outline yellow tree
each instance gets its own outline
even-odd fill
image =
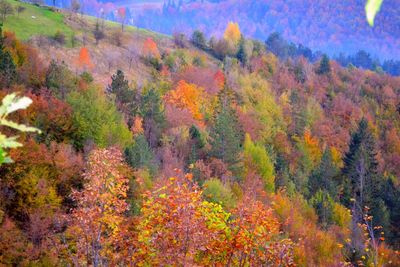
[[[240,29],[238,23],[230,22],[229,22],[226,29],[224,33],[224,39],[229,42],[236,46],[239,42],[241,38],[241,34]]]
[[[115,253],[113,253],[111,244],[118,234],[120,225],[123,220],[123,213],[127,211],[128,206],[125,200],[127,196],[128,186],[128,180],[125,174],[129,172],[129,168],[123,162],[123,157],[121,152],[116,148],[102,149],[93,151],[89,157],[87,168],[84,174],[84,178],[86,182],[83,191],[73,191],[72,196],[77,203],[77,207],[72,214],[72,221],[68,233],[76,241],[76,253],[75,264],[82,265],[103,266],[106,260],[111,260]]]

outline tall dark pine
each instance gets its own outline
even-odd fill
[[[379,205],[380,199],[381,180],[378,174],[378,164],[376,158],[375,140],[368,127],[368,123],[366,119],[362,119],[359,124],[358,129],[352,136],[350,144],[349,150],[344,159],[344,166],[343,170],[344,178],[344,183],[343,188],[350,187],[351,191],[344,199],[348,206],[353,206],[353,216],[357,220],[361,220],[364,213],[364,208],[369,207],[373,213]],[[349,200],[353,198],[353,203]]]
[[[4,43],[4,37],[2,31],[2,24],[0,24],[0,83],[1,87],[8,87],[14,82],[15,82],[17,74],[16,71],[16,67],[13,61],[11,54],[7,51],[5,50]]]
[[[320,62],[319,67],[317,71],[318,74],[321,75],[329,74],[331,71],[330,61],[327,55],[324,54]]]
[[[162,131],[165,125],[165,121],[164,110],[161,96],[159,92],[152,88],[151,89],[145,90],[142,96],[140,105],[139,109],[139,113],[143,119],[143,123],[144,133],[148,141],[151,148],[155,148],[157,146],[161,136]]]
[[[216,158],[220,159],[227,164],[235,176],[240,176],[240,157],[242,150],[242,146],[244,137],[243,132],[238,120],[236,112],[232,105],[233,99],[233,95],[232,91],[225,87],[219,94],[219,105],[214,118],[214,123],[210,133],[211,155]]]

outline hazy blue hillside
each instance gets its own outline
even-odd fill
[[[385,0],[381,10],[376,19],[376,25],[372,28],[366,23],[364,8],[365,0],[334,1],[326,0],[287,0],[281,1],[261,0],[257,1],[249,0],[216,0],[212,1],[200,0],[144,0],[140,1],[126,0],[103,1],[99,3],[94,0],[85,0],[82,5],[84,12],[94,15],[99,14],[99,10],[103,10],[109,19],[118,20],[115,10],[121,7],[125,7],[127,11],[127,23],[168,34],[179,31],[190,34],[194,29],[202,29],[207,36],[220,36],[229,21],[239,22],[243,34],[265,41],[269,34],[276,31],[281,33],[287,39],[296,43],[301,43],[315,50],[321,50],[332,55],[341,53],[352,54],[359,50],[365,50],[382,59],[392,58],[400,60],[400,0]]]

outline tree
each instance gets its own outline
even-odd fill
[[[149,145],[146,138],[143,134],[138,134],[134,139],[134,143],[130,146],[125,149],[125,157],[128,164],[133,168],[138,169],[145,168],[153,175],[157,172],[157,165],[155,159],[154,154]]]
[[[89,51],[86,47],[82,47],[80,50],[78,60],[78,66],[85,69],[89,68],[89,69],[93,67],[93,65],[91,61],[91,57],[90,56]]]
[[[115,95],[119,108],[124,112],[128,114],[132,115],[137,111],[135,107],[135,91],[129,87],[129,81],[125,79],[124,71],[118,70],[111,78],[111,84],[107,86],[106,90],[108,94],[112,94]]]
[[[274,192],[275,186],[275,180],[274,165],[266,151],[264,147],[253,143],[251,139],[249,134],[246,134],[244,144],[244,155],[245,169],[247,176],[254,172],[260,176],[264,184],[264,189],[268,192]]]
[[[1,22],[4,23],[6,19],[7,16],[10,15],[14,14],[14,9],[12,5],[8,2],[4,0],[1,0],[0,3],[0,8]]]
[[[338,181],[336,180],[340,170],[335,164],[332,157],[332,150],[328,148],[324,152],[319,166],[312,174],[309,179],[308,184],[308,188],[310,197],[312,196],[320,190],[328,193],[332,198],[336,198],[337,191]]]
[[[76,147],[82,149],[86,141],[93,141],[100,147],[106,147],[112,145],[118,145],[125,148],[132,140],[132,135],[124,121],[121,115],[117,110],[115,106],[104,94],[100,89],[94,86],[92,86],[82,91],[75,91],[69,94],[67,98],[67,101],[73,109],[73,123],[77,130],[76,132],[75,143]]]
[[[327,55],[325,54],[324,54],[319,64],[318,71],[317,69],[317,74],[322,75],[329,74],[331,71],[330,61]]]
[[[243,37],[242,36],[239,42],[239,46],[237,54],[237,57],[244,67],[245,66],[246,66],[248,62],[250,56],[248,50],[246,46],[246,39]]]
[[[4,38],[2,30],[2,25],[0,25],[0,83],[2,87],[9,87],[16,79],[17,74],[16,70],[16,66],[10,53],[5,47],[4,44]]]
[[[118,8],[117,12],[119,20],[121,24],[121,29],[123,33],[124,29],[124,28],[126,20],[126,9],[125,7],[122,7]]]
[[[143,123],[144,133],[148,141],[151,148],[155,148],[158,144],[158,142],[161,136],[161,133],[164,127],[165,121],[164,108],[160,94],[156,89],[152,88],[146,89],[143,92],[139,109],[139,113],[143,119]]]
[[[191,38],[191,42],[197,47],[204,50],[205,49],[207,48],[206,39],[202,31],[197,30],[195,31],[194,31]]]
[[[117,236],[123,219],[123,215],[129,208],[125,200],[127,196],[129,180],[127,174],[129,169],[123,162],[122,152],[115,148],[95,150],[91,153],[88,160],[87,167],[84,177],[86,183],[82,191],[73,191],[72,196],[78,205],[72,212],[72,222],[68,229],[69,233],[76,241],[76,255],[80,265],[104,266],[106,262],[111,260],[117,252],[113,249],[112,242]]]
[[[344,174],[343,188],[350,187],[351,192],[348,192],[344,199],[345,203],[353,209],[353,217],[355,221],[360,222],[364,218],[366,206],[371,210],[371,215],[375,217],[374,222],[375,225],[385,223],[382,221],[378,221],[379,213],[381,209],[377,208],[382,205],[378,203],[381,199],[382,180],[378,173],[378,163],[376,157],[376,153],[375,140],[368,126],[368,122],[364,117],[359,123],[357,131],[352,135],[348,151],[345,156],[344,161],[343,176]],[[350,198],[354,199],[352,204]]]
[[[67,65],[63,62],[59,63],[52,59],[46,73],[45,84],[48,89],[57,97],[60,99],[64,99],[76,86],[77,81],[75,76],[73,72],[68,69]]]
[[[18,15],[26,10],[27,9],[23,6],[18,6],[16,10],[17,10],[17,15],[20,16]]]
[[[177,107],[181,109],[188,109],[196,120],[202,120],[204,115],[200,112],[205,103],[205,99],[203,95],[203,89],[198,87],[194,84],[190,84],[183,80],[178,82],[176,89],[171,91],[167,96],[167,101],[173,104]]]
[[[147,38],[144,43],[143,46],[143,50],[142,52],[145,57],[150,58],[160,58],[160,51],[159,53],[158,47],[155,41],[151,38]]]
[[[224,39],[226,40],[235,46],[238,45],[239,42],[241,38],[241,34],[238,23],[230,22],[229,22],[226,29],[224,33]]]
[[[99,20],[97,20],[95,25],[95,29],[93,30],[93,34],[96,41],[96,45],[98,44],[100,40],[104,39],[105,35],[103,30],[99,22]]]
[[[240,162],[240,156],[242,151],[243,137],[243,133],[235,110],[233,107],[232,93],[226,86],[220,93],[218,107],[214,115],[213,124],[210,133],[211,156],[220,159],[229,165],[231,171],[235,173],[235,175],[239,175],[240,169],[237,164]]]
[[[79,0],[72,0],[70,7],[72,12],[74,13],[78,13],[79,9],[80,11],[81,6]]]

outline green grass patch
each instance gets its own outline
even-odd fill
[[[71,28],[64,23],[64,15],[47,7],[41,7],[13,0],[6,0],[14,7],[15,11],[14,14],[7,17],[4,23],[4,30],[15,32],[17,38],[25,41],[36,35],[54,36],[57,31],[63,32],[67,40],[72,35],[73,31]],[[16,6],[22,6],[26,9],[18,15],[16,11]]]

